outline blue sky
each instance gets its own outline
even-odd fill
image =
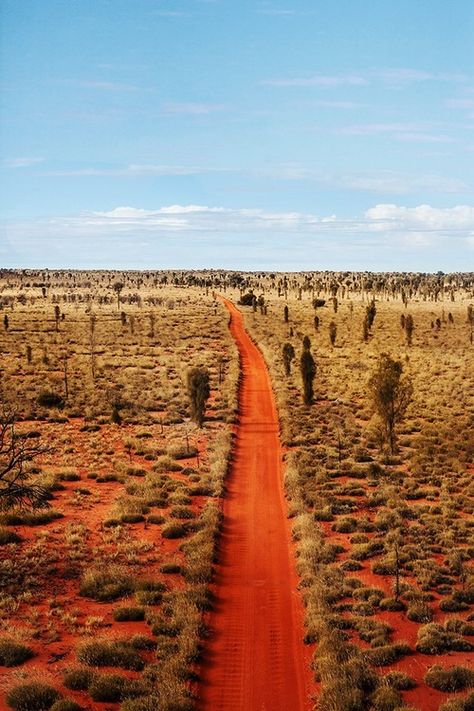
[[[0,262],[6,266],[121,268],[217,267],[247,269],[474,270],[474,3],[470,0],[324,1],[126,0],[3,0],[1,8],[1,211]]]

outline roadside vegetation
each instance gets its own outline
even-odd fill
[[[209,588],[216,556],[221,519],[221,504],[237,409],[238,356],[227,326],[227,313],[204,280],[191,284],[166,275],[46,272],[26,273],[0,273],[0,306],[9,323],[0,330],[1,370],[0,491],[0,666],[2,707],[23,711],[92,709],[105,702],[109,709],[175,711],[193,708],[198,665],[206,633],[205,615],[213,603]]]
[[[241,306],[249,332],[262,350],[270,368],[279,409],[283,442],[287,447],[285,484],[296,549],[296,561],[306,613],[306,643],[314,646],[313,664],[318,685],[316,708],[322,711],[357,711],[410,708],[426,711],[441,708],[469,708],[472,701],[473,617],[474,589],[473,560],[474,356],[472,332],[473,275],[323,274],[275,275],[275,280],[252,288],[264,298],[265,311]],[[300,372],[290,364],[301,358]]]

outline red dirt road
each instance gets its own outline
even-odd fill
[[[282,459],[277,412],[267,369],[262,355],[245,331],[241,314],[230,302],[224,301],[231,314],[230,330],[239,348],[242,370],[239,398],[240,419],[237,427],[233,463],[228,479],[219,560],[213,589],[216,597],[216,604],[210,619],[212,635],[207,645],[201,676],[199,708],[206,711],[306,711],[312,708],[311,697],[310,651],[303,646],[303,609],[296,589],[297,579],[292,560],[292,547],[283,493]]]

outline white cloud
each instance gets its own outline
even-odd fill
[[[412,208],[391,204],[377,204],[360,216],[342,219],[334,214],[320,216],[315,213],[275,211],[256,208],[232,208],[217,206],[175,204],[151,209],[129,206],[62,217],[7,223],[4,230],[5,246],[3,260],[5,266],[45,266],[69,268],[180,268],[287,269],[354,269],[428,271],[456,271],[469,269],[474,242],[474,206],[461,205],[446,209],[423,205]]]
[[[387,234],[408,235],[412,233],[453,234],[468,236],[474,231],[474,206],[461,205],[450,208],[437,208],[426,204],[411,208],[390,203],[382,203],[370,208],[361,217],[339,218],[335,214],[323,216],[295,211],[277,211],[258,208],[233,208],[192,204],[186,205],[175,204],[152,209],[122,206],[106,211],[85,212],[79,215],[37,221],[36,225],[44,232],[57,232],[67,236],[68,232],[78,235],[123,233],[134,234],[145,232],[156,234],[174,232],[211,232],[247,234],[262,233],[306,234],[323,235],[328,233],[351,234]]]
[[[455,139],[449,136],[441,134],[432,134],[420,132],[404,132],[396,135],[397,140],[406,142],[419,143],[454,143]]]
[[[195,166],[175,166],[156,164],[130,164],[123,167],[103,168],[89,167],[77,169],[49,171],[43,173],[44,176],[55,177],[91,177],[98,176],[121,177],[140,177],[181,176],[196,175],[211,172],[225,172],[219,170],[206,168]]]
[[[423,192],[448,193],[473,193],[473,188],[468,186],[464,181],[446,176],[432,175],[428,174],[414,175],[391,171],[381,171],[372,173],[334,174],[326,173],[315,167],[308,166],[298,163],[289,163],[272,167],[266,170],[257,172],[258,176],[273,180],[308,181],[333,188],[347,190],[400,195]]]
[[[363,73],[354,74],[326,75],[317,74],[304,78],[279,78],[262,81],[265,85],[284,87],[305,87],[318,86],[335,87],[344,85],[361,86],[376,82],[380,82],[396,88],[401,88],[413,83],[426,82],[444,82],[457,84],[469,81],[469,76],[463,73],[433,72],[412,68],[389,68],[387,69],[376,69]]]
[[[6,159],[4,161],[4,165],[9,168],[13,168],[13,169],[30,167],[38,164],[44,162],[44,158],[34,157],[16,157],[18,158]]]
[[[445,105],[449,108],[472,109],[474,109],[474,99],[468,98],[459,98],[457,99],[450,99],[446,101]]]
[[[367,123],[348,126],[342,128],[338,130],[338,133],[350,135],[369,135],[400,132],[411,131],[415,131],[420,128],[420,124],[412,123],[389,123]]]
[[[223,104],[219,104],[196,102],[166,102],[163,106],[163,113],[172,115],[176,114],[191,115],[205,115],[221,111],[229,110],[227,106]]]
[[[81,89],[87,89],[111,92],[123,92],[121,91],[130,92],[139,91],[140,87],[128,84],[107,81],[97,80],[62,79],[55,80],[51,80],[51,83],[63,85]]]
[[[349,110],[358,109],[362,107],[362,104],[358,103],[359,102],[340,100],[342,101],[326,101],[322,100],[316,102],[316,106],[324,108],[334,109]]]
[[[474,206],[461,205],[450,208],[436,208],[426,204],[411,208],[389,204],[379,204],[365,212],[365,216],[378,231],[408,230],[445,231],[457,231],[474,230]]]
[[[263,81],[262,84],[270,86],[285,87],[337,87],[346,85],[353,86],[359,86],[368,84],[368,80],[361,76],[349,74],[331,75],[325,75],[317,74],[312,76],[304,78],[272,79]]]

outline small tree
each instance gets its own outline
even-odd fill
[[[308,336],[305,336],[303,340],[303,350],[300,361],[300,368],[303,382],[304,394],[304,405],[310,405],[313,401],[314,392],[313,387],[313,383],[316,373],[316,367],[315,362],[310,350],[311,345]]]
[[[376,311],[375,300],[372,300],[370,304],[366,307],[366,316],[368,329],[370,332],[376,315]]]
[[[285,305],[284,310],[284,322],[287,323],[288,323],[289,317],[289,310],[287,305]]]
[[[367,342],[369,338],[370,333],[369,329],[367,316],[366,315],[363,322],[362,337],[364,342]]]
[[[29,463],[38,456],[50,450],[37,444],[32,444],[30,439],[18,436],[15,430],[15,414],[4,406],[0,410],[0,510],[16,506],[29,506],[35,508],[48,506],[49,491],[45,487],[32,483],[29,476],[28,467]]]
[[[413,318],[409,313],[406,317],[405,322],[405,328],[407,345],[411,346],[412,342],[412,338],[414,327],[414,323]]]
[[[61,317],[61,313],[59,305],[55,305],[54,309],[55,321],[55,327],[56,333],[59,329],[59,322]]]
[[[329,335],[330,341],[332,346],[336,345],[335,344],[337,333],[337,326],[335,322],[331,321],[329,325]]]
[[[7,314],[5,314],[3,319],[4,327],[5,331],[8,331],[9,325],[9,319]]]
[[[124,287],[124,283],[116,281],[113,285],[113,290],[116,292],[117,296],[117,309],[120,310],[120,294]]]
[[[291,373],[291,364],[295,356],[295,351],[293,345],[289,343],[285,343],[282,350],[283,354],[283,358],[286,376],[289,376]]]
[[[385,442],[389,447],[390,453],[394,454],[396,442],[395,428],[398,423],[403,420],[406,410],[412,399],[413,389],[411,382],[408,378],[402,378],[403,367],[401,362],[393,360],[388,354],[384,353],[380,356],[378,367],[369,380],[369,389],[375,410],[380,419]]]
[[[188,392],[190,400],[191,410],[191,417],[200,428],[203,424],[206,405],[207,400],[210,394],[210,382],[209,371],[204,367],[194,367],[188,373],[187,378]]]

